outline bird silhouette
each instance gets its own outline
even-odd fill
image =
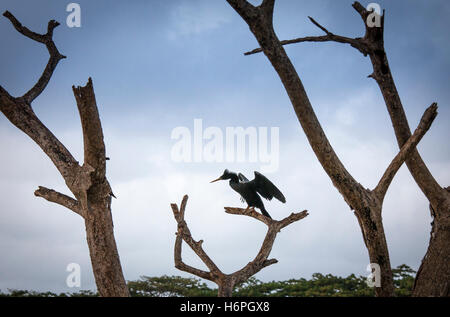
[[[248,206],[247,208],[254,207],[258,208],[264,216],[271,218],[264,205],[260,195],[264,198],[270,200],[274,197],[283,203],[287,202],[284,196],[281,192],[270,180],[260,173],[256,171],[254,172],[255,178],[250,181],[241,173],[237,174],[226,169],[225,169],[224,173],[218,178],[210,182],[211,183],[221,180],[225,180],[230,179],[229,183],[230,187],[241,195],[241,200],[246,202]]]

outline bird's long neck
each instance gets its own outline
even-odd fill
[[[238,174],[232,173],[230,176],[230,183],[239,183],[239,179],[237,175]]]

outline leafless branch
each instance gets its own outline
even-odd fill
[[[212,281],[214,281],[214,277],[212,277],[210,272],[206,272],[206,271],[195,268],[184,263],[181,256],[182,250],[182,242],[183,240],[181,236],[177,234],[175,245],[174,253],[175,265],[176,268],[182,271],[193,274],[199,277]]]
[[[106,154],[103,133],[97,105],[93,87],[92,79],[90,77],[86,86],[72,87],[73,92],[76,100],[81,122],[83,132],[84,148],[84,162],[95,168],[94,181],[98,182],[104,180],[106,173]]]
[[[334,185],[338,190],[352,210],[354,210],[362,231],[364,240],[368,249],[371,262],[380,263],[381,269],[381,287],[375,290],[378,296],[392,296],[394,292],[392,273],[390,265],[389,254],[381,217],[380,218],[382,205],[377,196],[371,191],[364,188],[349,172],[340,160],[329,141],[316,115],[299,75],[283,47],[284,43],[278,40],[273,25],[258,11],[256,17],[244,19],[268,59],[278,75],[286,90],[298,119],[317,158]],[[311,18],[311,22],[325,32],[326,36],[297,39],[289,42],[314,41],[337,41],[350,44],[366,54],[365,42],[361,39],[351,39],[335,35],[322,26],[318,22]]]
[[[418,150],[415,148],[405,161],[408,168],[415,181],[428,200],[434,213],[429,244],[425,255],[418,270],[415,280],[412,295],[424,297],[435,296],[450,296],[449,282],[450,268],[449,264],[450,252],[449,244],[450,239],[449,230],[441,230],[437,228],[448,228],[448,221],[450,213],[450,193],[442,186],[438,182],[426,165]],[[369,55],[373,68],[373,73],[369,76],[375,80],[379,87],[384,99],[395,133],[398,145],[401,150],[408,143],[411,137],[411,130],[408,123],[407,117],[390,68],[388,58],[384,46],[384,29],[385,11],[383,10],[380,27],[369,27],[367,20],[370,13],[358,2],[354,2],[353,7],[362,18],[366,31],[364,40],[370,48]]]
[[[225,212],[230,214],[239,215],[243,215],[251,217],[256,219],[264,223],[268,226],[272,226],[276,227],[280,230],[290,224],[299,220],[300,220],[308,215],[307,211],[305,210],[301,212],[297,213],[293,213],[289,216],[279,221],[274,220],[267,217],[255,211],[253,207],[246,209],[242,208],[230,207],[225,207]]]
[[[26,103],[30,104],[34,99],[40,95],[47,85],[58,63],[61,59],[66,58],[65,56],[60,54],[52,38],[53,36],[53,30],[60,24],[54,20],[48,21],[47,34],[39,34],[30,30],[19,22],[9,11],[6,11],[2,14],[11,21],[16,30],[25,36],[35,41],[45,44],[50,55],[47,65],[37,83],[26,93],[21,97]]]
[[[73,176],[79,167],[78,163],[67,149],[39,119],[36,115],[31,107],[30,103],[44,88],[51,76],[58,59],[57,55],[53,49],[46,69],[37,84],[26,94],[22,97],[16,98],[12,97],[7,91],[0,87],[0,111],[17,127],[25,133],[39,145],[52,161],[63,177],[68,180],[66,182],[71,190],[70,184],[74,181]],[[42,35],[31,31],[20,23],[10,12],[6,11],[3,15],[9,19],[18,32],[32,39],[42,43],[51,42],[50,46],[54,44],[51,37],[54,27],[56,27],[56,22],[49,21],[48,30],[47,35]]]
[[[60,24],[52,19],[48,24],[47,34],[38,34],[23,26],[10,12],[6,11],[3,15],[10,20],[17,31],[23,35],[46,45],[50,55],[48,63],[38,82],[22,97],[14,98],[4,89],[0,86],[0,110],[10,122],[29,136],[44,152],[51,160],[62,176],[67,186],[76,198],[74,199],[50,189],[42,187],[35,191],[35,195],[64,206],[83,216],[85,220],[86,236],[94,275],[100,296],[130,296],[123,274],[114,236],[111,209],[111,201],[112,191],[106,176],[106,161],[102,130],[91,79],[85,87],[73,88],[80,115],[83,132],[85,155],[85,162],[81,166],[67,149],[39,119],[34,112],[31,106],[32,101],[45,89],[60,59],[65,58],[58,51],[52,38],[54,29]]]
[[[213,262],[202,248],[203,241],[195,241],[192,237],[189,229],[184,219],[185,209],[188,197],[189,196],[185,195],[180,206],[180,211],[175,203],[171,205],[174,217],[178,224],[178,229],[176,238],[174,251],[175,267],[181,270],[198,276],[216,282],[219,286],[219,296],[231,296],[231,291],[235,285],[245,281],[250,277],[258,272],[262,269],[277,262],[277,259],[268,259],[269,255],[278,232],[283,228],[290,224],[306,217],[308,214],[306,210],[299,213],[294,213],[280,221],[275,221],[256,212],[253,208],[245,209],[241,208],[225,207],[225,212],[232,214],[249,216],[262,222],[269,227],[262,245],[258,253],[254,259],[241,269],[231,274],[224,274]],[[182,240],[184,240],[206,265],[210,271],[209,272],[197,269],[184,263],[181,256],[182,246]]]
[[[267,16],[271,18],[273,17],[274,8],[275,2],[275,0],[263,0],[263,1],[260,6],[260,9],[264,11],[266,15]]]
[[[30,30],[26,27],[21,24],[9,11],[5,11],[2,16],[4,16],[10,20],[16,30],[23,35],[38,42],[43,43],[45,44],[48,38],[44,35],[36,33]],[[48,30],[53,31],[53,29],[60,23],[53,23],[56,21],[52,20],[48,22]]]
[[[260,213],[256,212],[254,208],[252,207],[247,209],[232,207],[225,207],[225,212],[230,214],[239,215],[243,215],[251,217],[256,219],[264,223],[268,226],[270,226],[270,224],[276,221],[265,216]]]
[[[365,56],[369,55],[373,65],[373,73],[367,76],[376,80],[384,97],[396,134],[400,149],[404,145],[411,136],[411,133],[403,107],[392,77],[384,48],[384,42],[383,38],[385,11],[381,14],[381,25],[378,27],[370,27],[367,23],[367,19],[372,12],[369,11],[357,1],[352,4],[355,10],[361,17],[365,26],[366,32],[363,38],[350,38],[334,34],[310,17],[311,22],[327,34],[323,36],[311,36],[281,41],[280,43],[283,45],[305,42],[326,42],[330,41],[348,44],[357,49]],[[443,199],[448,199],[448,195],[437,182],[426,166],[417,150],[413,148],[411,156],[405,160],[409,169],[430,202],[436,205]],[[249,55],[262,52],[262,48],[258,48],[244,54]]]
[[[308,216],[308,214],[306,210],[303,211],[298,213],[293,213],[287,217],[278,222],[279,224],[280,229],[282,229],[287,226],[294,222],[298,221]]]
[[[322,30],[323,31],[328,35],[332,35],[333,34],[326,29],[326,28],[321,25],[311,17],[309,15],[308,17],[312,23]]]
[[[355,1],[352,5],[352,6],[361,16],[364,20],[365,21],[369,13],[358,1]]]
[[[258,213],[252,208],[248,209],[229,207],[225,207],[225,212],[232,214],[249,216],[258,220],[264,223],[268,226],[268,231],[261,247],[256,257],[243,268],[240,270],[234,273],[235,279],[237,284],[243,282],[253,275],[260,271],[263,268],[272,264],[277,263],[276,259],[267,260],[278,232],[283,228],[292,223],[300,220],[306,217],[308,214],[306,210],[298,213],[293,213],[287,217],[279,221],[273,220]]]
[[[362,18],[366,32],[362,38],[351,38],[335,35],[310,17],[311,22],[324,31],[327,35],[306,37],[285,41],[279,41],[271,24],[257,11],[256,17],[249,18],[238,12],[242,16],[261,47],[245,54],[247,55],[263,51],[280,77],[307,138],[319,161],[333,183],[357,217],[369,255],[370,261],[380,264],[381,287],[375,289],[376,296],[394,296],[394,285],[388,250],[381,214],[382,202],[377,192],[384,194],[401,162],[406,154],[406,163],[414,178],[432,205],[442,217],[437,216],[435,222],[441,219],[448,219],[450,207],[450,195],[435,180],[414,146],[409,155],[406,150],[396,158],[383,176],[377,191],[371,191],[362,187],[348,172],[333,150],[320,126],[300,78],[282,45],[304,42],[324,42],[331,41],[349,44],[357,49],[363,54],[369,56],[373,66],[373,72],[369,77],[375,79],[380,88],[390,115],[400,150],[410,139],[411,133],[405,113],[389,67],[383,40],[385,11],[380,17],[380,25],[373,25],[367,21],[374,12],[366,10],[359,2],[354,2],[353,7]],[[431,240],[427,255],[434,254],[434,256],[426,256],[422,264],[427,263],[427,274],[419,274],[424,285],[438,284],[441,289],[448,289],[444,278],[436,278],[437,275],[448,276],[449,267],[442,254],[441,249],[450,250],[442,246],[448,244],[448,234],[443,233],[439,237]],[[425,294],[418,290],[415,294]],[[440,270],[435,269],[438,262]]]
[[[385,99],[397,137],[400,148],[404,145],[411,136],[411,134],[405,113],[393,80],[389,67],[384,47],[383,36],[385,11],[383,10],[380,27],[369,27],[367,24],[367,18],[371,13],[357,1],[352,4],[355,10],[361,17],[365,26],[366,34],[361,38],[350,38],[333,34],[327,29],[310,17],[311,22],[327,34],[323,36],[312,36],[283,41],[279,42],[283,45],[305,42],[325,42],[330,41],[349,44],[353,47],[357,49],[365,56],[369,55],[374,68],[373,73],[367,76],[376,80]],[[426,166],[416,149],[412,150],[411,158],[407,158],[406,162],[408,166],[419,185],[430,201],[435,204],[443,198],[441,197],[447,195],[436,181]],[[244,54],[248,55],[261,52],[261,48],[259,48]]]
[[[241,17],[245,20],[253,18],[256,14],[256,7],[255,7],[247,1],[245,0],[227,0],[227,1],[238,13]]]
[[[50,202],[56,203],[69,209],[73,211],[83,217],[83,212],[80,204],[77,200],[70,197],[64,194],[58,192],[52,189],[49,189],[45,187],[39,186],[39,188],[34,192],[35,196],[43,198]]]
[[[185,208],[188,198],[186,194],[182,201],[180,211],[176,204],[170,204],[175,218],[178,224],[177,234],[175,248],[175,266],[181,270],[200,276],[209,280],[214,281],[223,274],[202,248],[203,240],[196,241],[193,239],[189,229],[184,219],[185,212]],[[199,270],[185,264],[182,260],[181,252],[182,248],[181,245],[183,239],[199,257],[208,268],[210,272]]]
[[[368,49],[364,42],[359,38],[351,38],[334,34],[321,25],[315,20],[311,17],[308,17],[312,23],[326,33],[326,35],[320,36],[314,36],[302,37],[289,40],[283,40],[279,42],[283,45],[286,45],[305,42],[337,42],[341,43],[348,44],[357,49],[366,56],[368,53]],[[244,53],[244,55],[250,55],[262,52],[262,48],[257,48],[250,51]]]
[[[381,200],[383,200],[388,188],[394,177],[396,173],[414,149],[431,126],[432,123],[437,115],[437,104],[433,103],[430,107],[427,108],[422,117],[420,121],[418,126],[413,134],[403,146],[399,152],[392,161],[389,165],[379,182],[374,191]]]

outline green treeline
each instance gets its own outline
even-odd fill
[[[340,277],[329,274],[325,275],[315,272],[309,280],[302,278],[283,281],[262,282],[253,277],[234,289],[233,296],[239,297],[263,297],[267,296],[284,297],[365,297],[374,296],[374,289],[368,286],[366,282],[367,276],[356,276],[352,274],[346,277]],[[132,297],[167,297],[171,296],[182,297],[217,296],[217,289],[211,288],[205,283],[198,279],[175,276],[168,276],[154,277],[142,276],[139,280],[127,282]],[[410,296],[414,281],[415,271],[403,263],[393,270],[395,289],[396,296]],[[10,290],[6,293],[0,292],[0,297],[75,297],[98,296],[94,291],[81,291],[74,293],[66,293],[38,292],[23,290]]]

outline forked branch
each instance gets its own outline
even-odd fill
[[[209,280],[214,281],[223,275],[223,274],[205,252],[202,246],[203,240],[195,241],[192,237],[189,229],[184,219],[186,203],[187,203],[188,198],[185,194],[179,210],[177,204],[170,204],[175,218],[178,224],[177,234],[174,253],[175,263],[175,267],[179,269],[196,275]],[[184,240],[206,265],[210,271],[208,272],[194,268],[184,263],[181,256],[182,246],[182,241]]]
[[[39,34],[30,30],[19,22],[9,11],[5,11],[2,15],[10,20],[12,24],[19,33],[35,41],[45,44],[50,55],[47,65],[37,83],[26,93],[21,97],[26,103],[30,104],[36,97],[40,95],[47,85],[58,63],[61,59],[66,58],[64,55],[60,54],[53,40],[53,30],[60,24],[54,20],[48,21],[47,34]]]
[[[230,214],[239,215],[243,215],[251,217],[256,219],[264,223],[269,227],[277,228],[280,230],[290,224],[297,221],[302,219],[308,215],[307,211],[305,210],[301,212],[297,213],[293,213],[287,217],[279,221],[271,219],[265,216],[260,213],[256,212],[254,208],[250,208],[246,209],[233,207],[225,207],[225,212]]]
[[[23,35],[37,42],[45,44],[50,54],[50,58],[46,68],[38,81],[26,94],[21,97],[14,98],[7,91],[0,87],[0,109],[13,124],[24,132],[37,143],[52,161],[59,171],[76,199],[74,199],[43,187],[36,190],[35,195],[64,206],[83,216],[88,207],[87,198],[87,191],[94,185],[103,190],[97,192],[97,200],[108,199],[112,192],[106,179],[106,159],[102,128],[97,106],[91,77],[86,86],[73,87],[73,91],[77,104],[83,129],[84,149],[84,165],[80,165],[69,151],[58,139],[39,119],[34,112],[31,106],[32,101],[43,91],[48,83],[59,60],[65,57],[59,53],[53,40],[53,31],[60,24],[54,20],[48,21],[47,34],[37,34],[23,25],[7,10],[3,15],[8,18],[16,30]]]
[[[48,63],[37,83],[22,97],[13,97],[4,89],[0,86],[0,110],[10,122],[29,136],[44,152],[51,160],[60,173],[74,198],[44,187],[40,187],[35,191],[35,195],[68,208],[83,217],[85,221],[87,243],[89,248],[94,276],[100,296],[130,296],[123,274],[114,236],[111,209],[111,201],[112,191],[106,176],[106,161],[103,134],[91,78],[86,86],[73,88],[74,93],[80,115],[84,142],[84,162],[81,166],[70,152],[58,139],[39,119],[33,110],[31,104],[34,99],[41,94],[47,85],[60,59],[65,58],[58,51],[53,40],[53,31],[60,24],[52,19],[48,24],[47,34],[38,34],[23,26],[10,12],[6,11],[3,15],[8,18],[19,33],[38,42],[46,45],[50,55]]]
[[[219,296],[231,296],[232,289],[237,284],[242,283],[265,267],[277,263],[277,259],[268,259],[269,255],[278,232],[283,228],[290,224],[300,220],[308,215],[306,210],[299,213],[293,213],[289,216],[279,221],[272,220],[256,212],[253,208],[245,209],[239,208],[225,207],[225,212],[232,214],[249,216],[262,222],[269,227],[262,245],[258,253],[254,259],[241,269],[231,274],[227,274],[223,273],[207,254],[202,247],[203,240],[195,241],[193,238],[185,220],[185,212],[188,196],[184,195],[179,209],[176,203],[171,205],[174,217],[178,224],[174,252],[175,267],[181,270],[212,281],[219,285]],[[183,262],[181,253],[183,240],[187,243],[207,267],[209,271],[201,270],[188,265]]]
[[[34,192],[35,196],[43,198],[50,202],[56,203],[69,209],[73,211],[83,217],[83,212],[80,203],[76,200],[64,194],[58,192],[52,189],[49,189],[45,187],[39,186],[39,188]]]
[[[422,117],[417,128],[416,129],[413,134],[403,146],[399,152],[391,162],[374,190],[378,197],[383,201],[389,186],[398,170],[416,147],[417,145],[429,129],[432,123],[437,115],[437,104],[433,103],[430,107],[427,108]]]
[[[369,27],[366,23],[366,33],[363,38],[351,38],[339,36],[334,34],[310,17],[311,22],[326,34],[322,36],[302,38],[286,41],[279,41],[274,30],[272,20],[261,11],[261,6],[246,10],[243,5],[238,6],[235,4],[247,1],[227,0],[230,4],[245,21],[261,47],[247,54],[263,51],[277,73],[286,90],[298,119],[317,158],[333,183],[357,217],[369,255],[370,263],[378,263],[380,267],[380,273],[381,287],[376,288],[375,292],[377,296],[394,296],[394,287],[387,243],[385,237],[381,214],[382,206],[382,199],[395,173],[409,154],[421,138],[420,133],[425,133],[425,130],[419,131],[415,139],[411,139],[409,144],[395,159],[382,178],[376,191],[372,191],[363,187],[360,183],[355,180],[340,160],[330,143],[315,113],[301,79],[283,47],[286,44],[301,42],[320,42],[333,41],[349,44],[357,49],[365,55],[370,55],[371,59],[376,59],[380,65],[380,71],[385,73],[388,68],[384,50],[382,50],[382,36],[384,16],[380,17],[380,27]],[[354,7],[366,21],[373,12],[369,12],[356,2]],[[374,74],[370,77],[378,78],[378,74]]]
[[[303,37],[287,40],[281,40],[279,44],[286,45],[304,42],[336,42],[341,43],[348,44],[360,51],[365,57],[368,53],[368,48],[364,41],[360,38],[351,38],[334,34],[324,27],[311,17],[308,17],[312,23],[326,33],[326,35],[320,36],[313,36]],[[263,51],[261,48],[257,48],[250,51],[244,53],[244,55],[250,55],[262,52]]]

